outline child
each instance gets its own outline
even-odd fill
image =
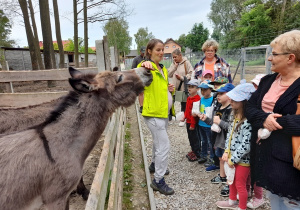
[[[225,146],[225,142],[228,129],[229,125],[229,117],[231,113],[230,98],[225,94],[230,91],[235,87],[231,83],[227,83],[226,85],[216,90],[217,94],[218,105],[214,108],[213,114],[213,118],[209,118],[205,115],[202,116],[201,120],[210,125],[215,124],[219,126],[220,130],[219,132],[214,132],[212,128],[212,141],[215,142],[214,147],[216,148],[215,151],[215,155],[219,158],[220,162],[220,174],[212,179],[210,182],[214,184],[223,183],[225,184],[227,182],[225,173],[224,168],[224,161],[222,160],[222,156],[224,152]]]
[[[195,128],[197,122],[195,118],[192,115],[193,102],[195,102],[200,101],[200,97],[197,93],[199,84],[199,81],[196,79],[192,79],[187,83],[188,87],[189,96],[187,99],[186,107],[185,109],[184,118],[180,121],[184,122],[186,119],[186,126],[188,137],[192,151],[190,152],[186,155],[189,161],[194,162],[192,161],[197,161],[200,156],[200,142],[198,136],[197,131]]]
[[[204,121],[200,120],[197,127],[199,133],[202,145],[201,148],[201,158],[198,159],[198,163],[201,164],[206,162],[207,160],[208,150],[211,138],[211,132],[210,125],[206,124]],[[213,99],[211,95],[212,90],[212,86],[204,82],[198,87],[201,88],[201,95],[203,96],[200,101],[200,112],[198,115],[199,119],[204,113],[205,115],[205,108],[207,107],[211,107]],[[210,149],[210,154],[212,160],[213,158],[213,153]],[[210,147],[211,149],[211,144]]]
[[[242,210],[247,208],[247,201],[248,195],[246,187],[247,179],[250,172],[250,144],[251,132],[252,128],[250,124],[245,117],[245,106],[247,101],[255,90],[254,86],[249,83],[245,83],[239,85],[231,91],[226,94],[231,100],[231,105],[232,107],[234,120],[230,126],[227,135],[225,146],[225,151],[222,158],[231,168],[235,167],[235,176],[232,185],[230,185],[229,200],[227,201],[219,201],[215,204],[220,208],[237,208]],[[237,192],[239,195],[239,204],[237,201]]]
[[[202,78],[203,76],[203,80],[208,80],[212,81],[213,79],[213,74],[211,70],[205,70],[203,73]]]

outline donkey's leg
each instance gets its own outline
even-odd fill
[[[87,200],[89,195],[89,191],[85,186],[83,180],[83,176],[82,176],[79,183],[78,183],[76,192],[83,197],[84,200]]]

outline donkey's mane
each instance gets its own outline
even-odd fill
[[[63,112],[67,110],[67,108],[73,105],[78,103],[80,94],[79,92],[71,91],[69,93],[63,100],[59,105],[58,107],[53,110],[44,122],[36,126],[32,127],[33,130],[34,128],[37,132],[43,143],[46,153],[48,157],[51,162],[55,162],[55,161],[52,156],[49,146],[48,141],[45,135],[43,130],[45,127],[53,122],[54,122],[61,116]]]

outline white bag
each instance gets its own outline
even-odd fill
[[[200,114],[200,105],[199,101],[195,101],[197,102],[193,102],[192,113],[193,114],[197,114],[195,115]]]
[[[184,119],[184,112],[180,112],[176,114],[176,120],[178,121],[182,121],[180,120]]]
[[[214,123],[213,123],[211,127],[211,131],[213,131],[217,133],[220,133],[221,131],[221,130],[220,126]]]
[[[235,167],[231,168],[229,166],[227,162],[224,162],[224,168],[227,179],[227,184],[229,185],[233,184],[234,179],[235,175]]]
[[[212,118],[213,111],[213,107],[211,106],[209,107],[205,107],[205,113],[208,118]]]

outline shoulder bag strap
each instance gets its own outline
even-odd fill
[[[187,74],[186,61],[184,62],[185,74],[186,76]]]

